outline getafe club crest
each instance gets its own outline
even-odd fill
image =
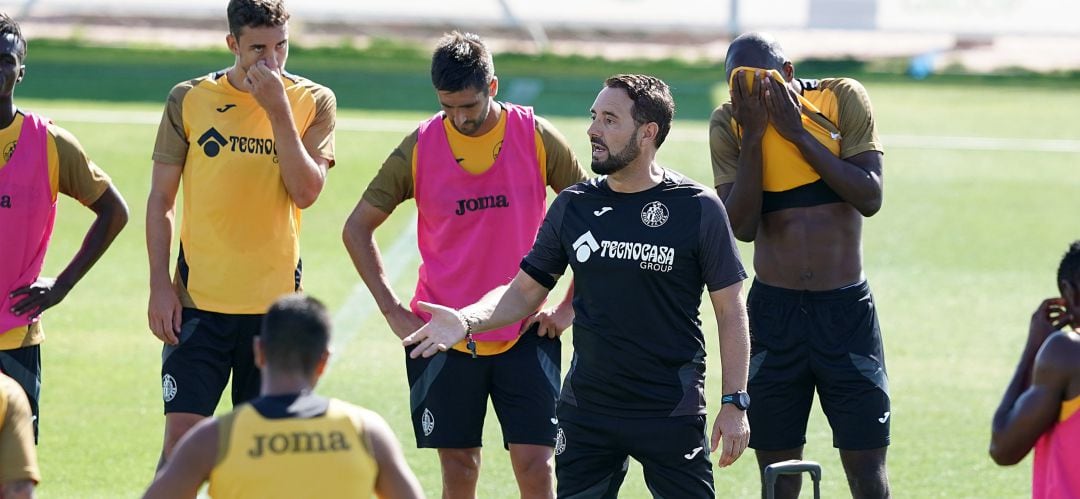
[[[177,392],[177,385],[174,378],[171,375],[167,374],[163,376],[162,382],[163,398],[165,402],[169,402],[174,399]]]
[[[653,201],[645,206],[641,213],[641,220],[646,226],[655,228],[663,225],[668,219],[670,214],[668,208],[663,204],[658,201]]]
[[[425,436],[429,436],[433,432],[435,424],[434,417],[430,410],[425,408],[422,417],[422,428]]]
[[[564,452],[566,445],[566,438],[563,429],[559,428],[557,432],[555,447],[554,449],[555,455],[560,455]]]

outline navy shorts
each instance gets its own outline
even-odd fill
[[[641,463],[646,484],[654,497],[673,498],[714,498],[715,494],[708,442],[705,432],[707,418],[703,415],[639,418],[616,417],[581,409],[564,402],[559,405],[558,411],[560,427],[555,451],[557,487],[557,496],[562,499],[575,498],[616,498],[627,472],[630,456]]]
[[[41,380],[41,367],[40,344],[13,349],[0,351],[0,371],[17,382],[22,387],[28,398],[32,413],[35,442],[37,441],[39,422],[39,407]]]
[[[561,340],[537,336],[535,326],[526,331],[510,349],[500,354],[475,357],[452,349],[429,358],[410,359],[406,354],[406,365],[410,387],[410,403],[415,437],[418,448],[473,448],[482,446],[483,425],[490,397],[502,429],[504,447],[510,444],[527,444],[554,447],[557,425],[555,406],[559,395],[561,368]]]
[[[232,372],[232,402],[234,406],[258,396],[260,389],[260,375],[254,361],[252,339],[260,333],[262,314],[225,314],[184,307],[178,345],[165,345],[162,354],[162,387],[165,413],[180,412],[211,416],[214,412]]]
[[[755,280],[749,292],[748,301],[751,341],[748,392],[752,398],[748,416],[751,429],[750,447],[759,450],[789,450],[805,445],[806,428],[815,389],[833,432],[833,446],[846,450],[867,450],[888,446],[891,419],[890,402],[882,340],[874,303],[866,281],[832,291],[801,291],[773,287]]]

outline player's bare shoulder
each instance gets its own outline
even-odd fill
[[[1066,370],[1073,373],[1073,378],[1080,382],[1080,333],[1070,330],[1060,330],[1050,335],[1043,344],[1038,354],[1036,361],[1037,365],[1058,369]]]

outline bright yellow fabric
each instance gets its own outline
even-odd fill
[[[1064,421],[1080,410],[1080,395],[1070,400],[1062,401],[1059,417],[1059,421]]]
[[[763,173],[763,190],[769,192],[782,192],[817,181],[820,177],[816,171],[805,159],[796,146],[782,137],[770,122],[762,139]],[[797,95],[803,108],[802,121],[805,129],[817,140],[824,145],[835,155],[839,156],[841,136],[838,129],[821,116],[821,110],[803,96]],[[757,71],[767,71],[763,69],[740,67],[732,71],[729,86],[738,75],[752,79]],[[782,84],[787,85],[777,70],[767,70],[768,75]],[[737,137],[741,138],[741,129],[732,119],[732,127]],[[834,96],[832,106],[836,105]]]
[[[30,480],[40,482],[41,478],[37,463],[31,409],[21,386],[14,380],[0,373],[0,484],[17,481]]]
[[[223,429],[218,435],[228,435],[227,441],[218,442],[226,447],[219,452],[220,460],[212,470],[209,481],[209,494],[216,499],[270,497],[368,498],[373,496],[379,467],[363,439],[364,427],[357,407],[331,398],[327,414],[313,418],[265,419],[248,403],[232,412],[231,418],[221,420],[220,424],[231,424],[231,428]]]
[[[203,79],[186,93],[182,106],[183,125],[190,142],[183,166],[183,214],[179,237],[188,269],[186,287],[181,274],[179,284],[196,308],[227,314],[262,314],[277,297],[297,290],[296,275],[300,257],[299,244],[301,212],[293,202],[282,181],[273,140],[273,131],[264,111],[251,94],[234,88],[225,76]],[[297,129],[303,135],[314,117],[316,103],[307,87],[283,77]]]

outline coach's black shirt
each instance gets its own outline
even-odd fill
[[[561,392],[561,401],[594,412],[625,417],[654,417],[704,414],[705,345],[699,315],[703,285],[715,292],[746,278],[722,202],[713,191],[673,171],[666,169],[662,183],[639,193],[621,193],[610,190],[605,176],[580,183],[562,191],[549,209],[534,246],[521,265],[524,269],[562,275],[568,263],[574,272],[574,359]]]

